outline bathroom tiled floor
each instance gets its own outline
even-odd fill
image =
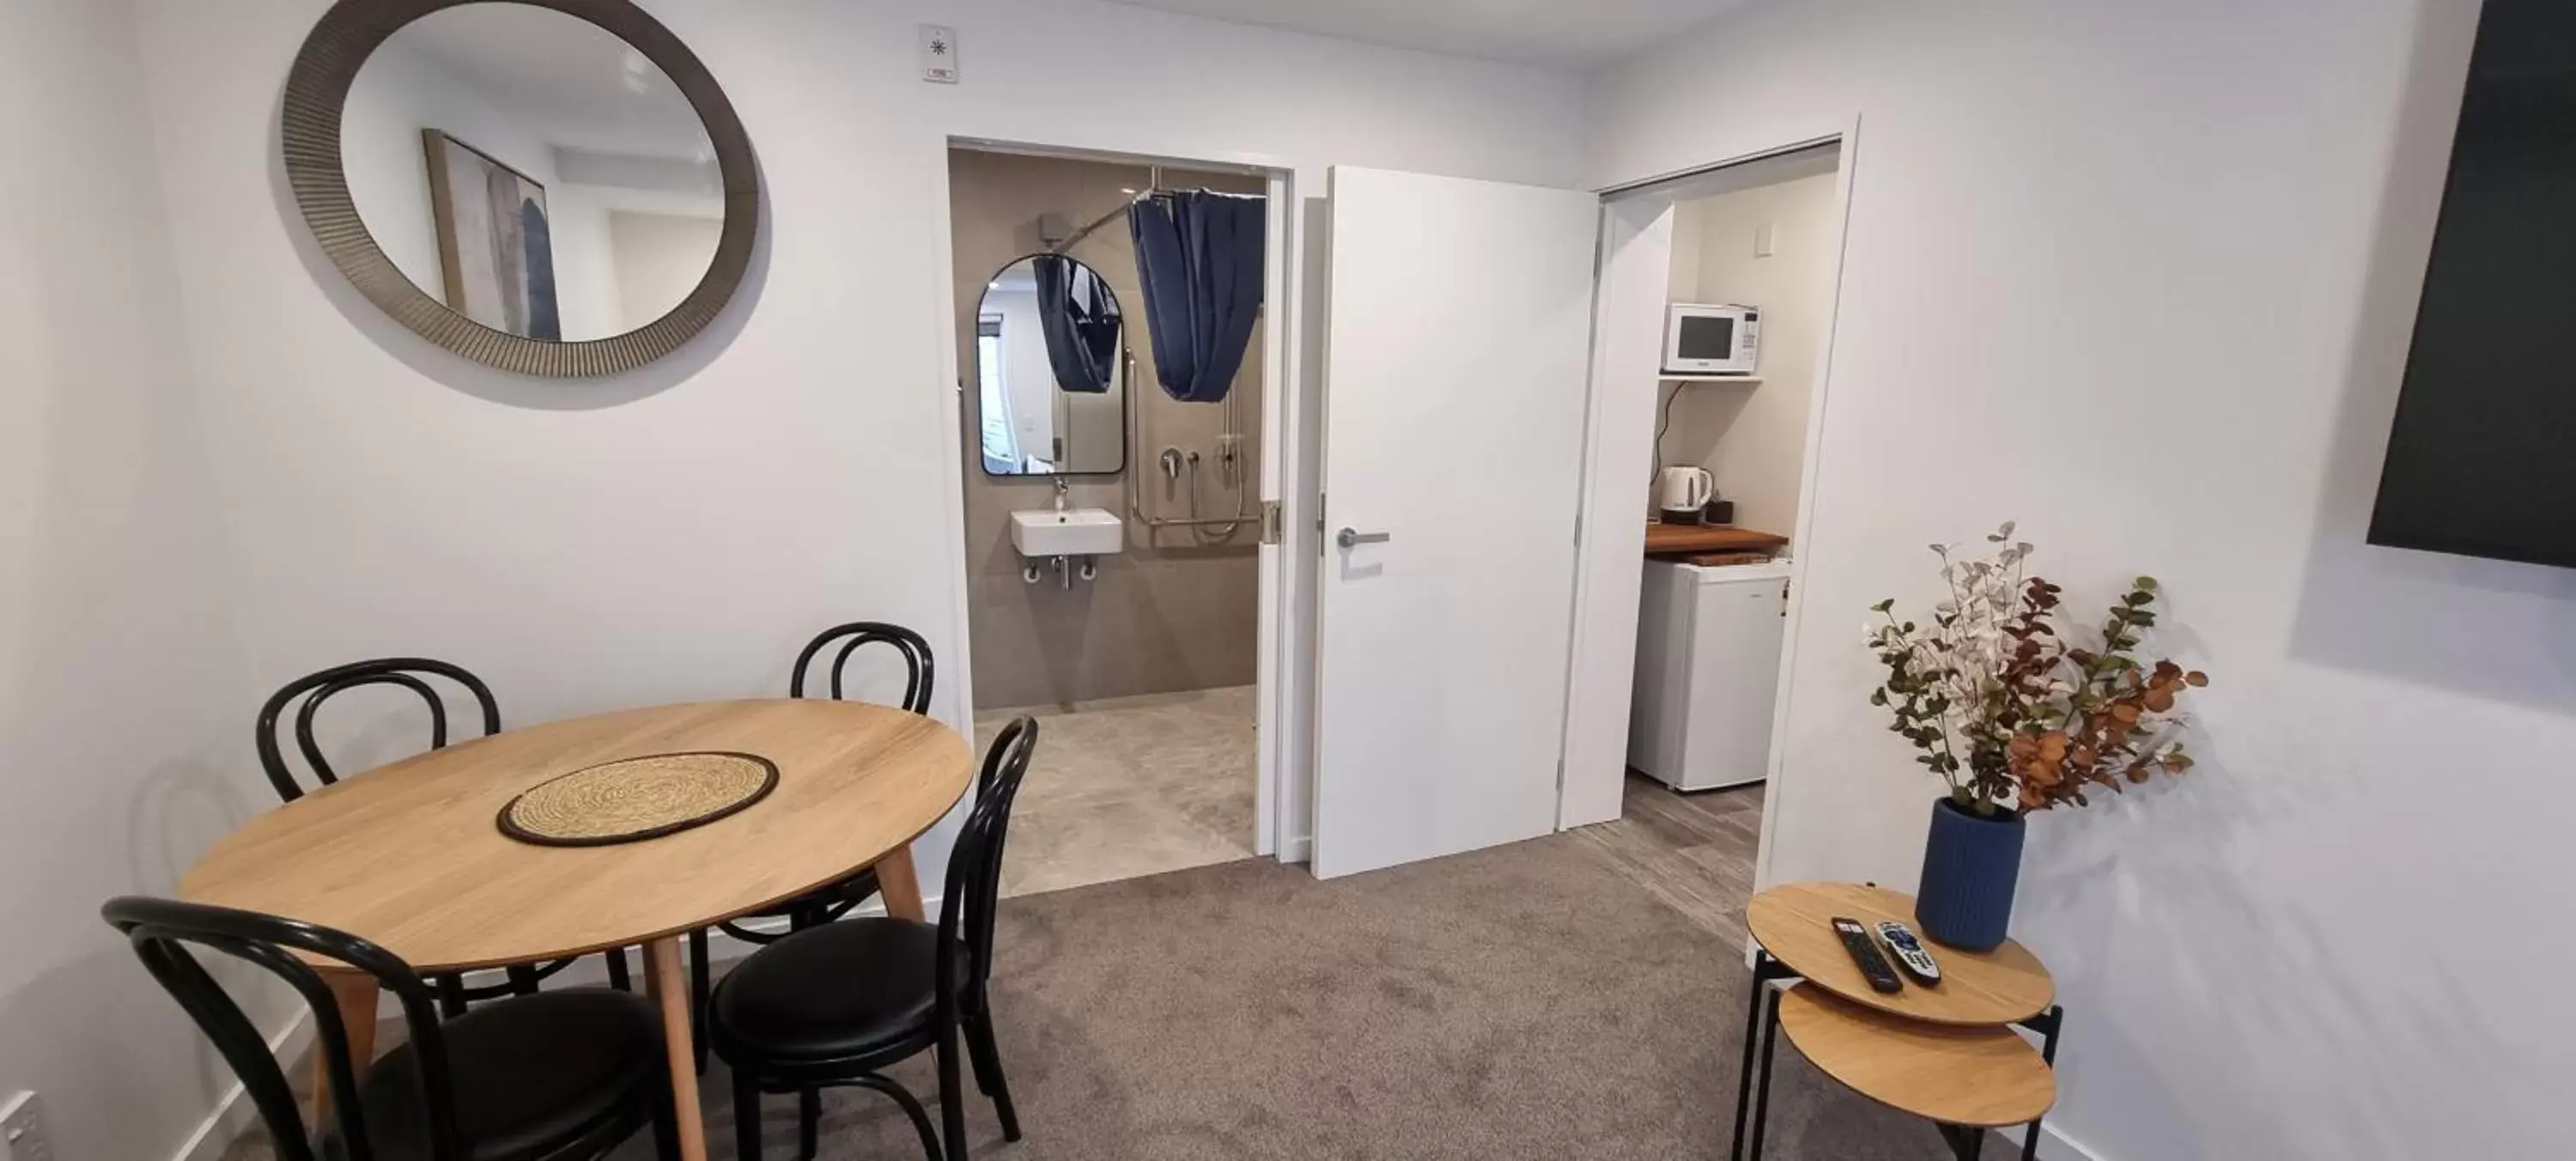
[[[1039,745],[1013,812],[1002,886],[1006,895],[1033,894],[1247,858],[1254,854],[1256,768],[1254,687],[1244,686],[1034,708],[979,711],[977,725],[979,754],[1009,719],[1026,712],[1040,721]]]

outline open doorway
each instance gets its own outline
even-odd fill
[[[1707,928],[1740,940],[1744,906],[1756,888],[1770,797],[1798,568],[1843,246],[1845,149],[1838,141],[1717,168],[1614,197],[1609,207],[1593,422],[1595,463],[1625,459],[1631,474],[1597,484],[1595,512],[1648,525],[1640,554],[1604,562],[1599,543],[1586,546],[1586,622],[1579,628],[1576,665],[1614,682],[1619,655],[1628,662],[1624,710],[1611,713],[1613,697],[1574,707],[1594,719],[1594,767],[1586,786],[1575,772],[1582,726],[1569,731],[1568,824],[1610,820],[1581,830],[1598,856]],[[1615,800],[1602,768],[1615,745],[1620,756]]]
[[[1157,318],[1145,292],[1126,209],[1159,191],[1202,191],[1257,200],[1272,183],[1262,172],[958,147],[948,153],[958,363],[971,685],[979,747],[1015,715],[1036,716],[1043,739],[1015,811],[1003,891],[1025,895],[1251,857],[1262,849],[1259,777],[1261,492],[1270,345],[1258,312],[1226,389],[1175,398],[1151,337],[1156,326],[1190,326],[1188,317]],[[1050,534],[1093,537],[1045,549],[1014,517]]]

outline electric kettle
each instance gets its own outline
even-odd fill
[[[1661,469],[1657,476],[1655,491],[1656,503],[1662,522],[1669,524],[1700,524],[1703,506],[1715,497],[1714,477],[1705,469],[1694,466],[1672,466]]]

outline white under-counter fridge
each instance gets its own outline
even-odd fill
[[[1788,564],[1779,561],[1745,565],[1704,566],[1648,560],[1644,567],[1627,763],[1631,768],[1683,791],[1702,790],[1762,781],[1766,771],[1785,622]]]

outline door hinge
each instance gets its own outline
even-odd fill
[[[1264,500],[1261,508],[1260,543],[1264,545],[1277,545],[1283,542],[1283,511],[1281,502],[1276,500]]]

